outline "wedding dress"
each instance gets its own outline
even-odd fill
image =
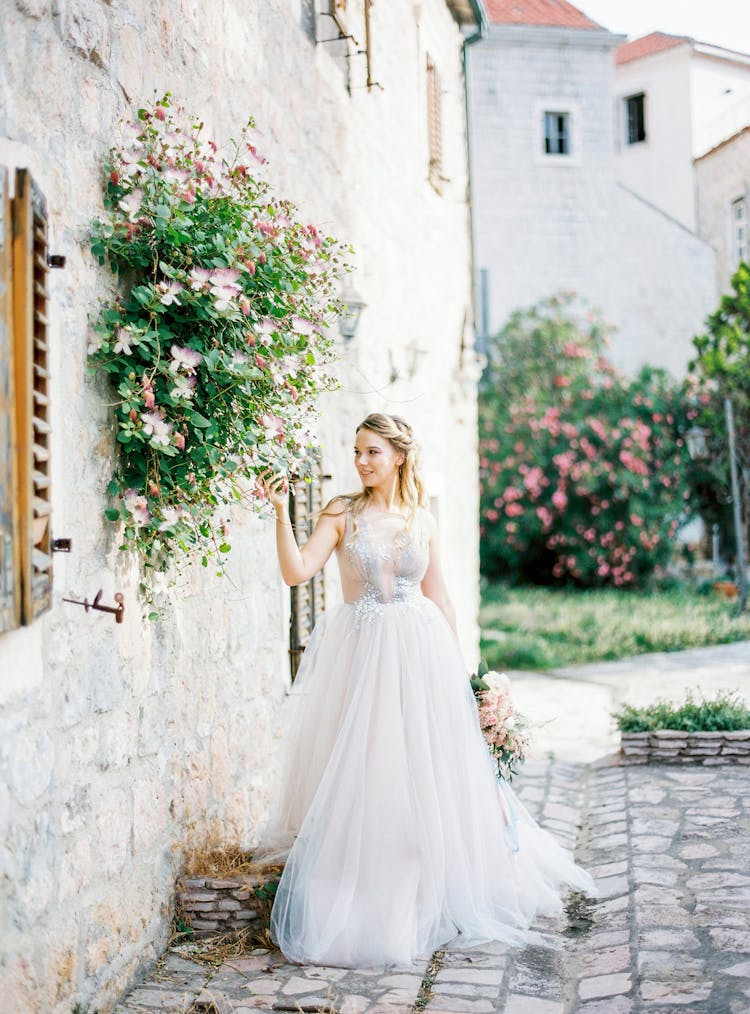
[[[442,946],[467,947],[493,939],[521,945],[533,916],[561,911],[560,885],[593,892],[593,881],[552,838],[535,823],[507,784],[500,782],[479,725],[478,712],[457,640],[439,608],[419,590],[428,562],[428,517],[420,509],[406,530],[403,516],[368,508],[355,520],[347,513],[345,534],[337,551],[344,603],[326,612],[314,630],[280,717],[284,723],[282,773],[275,811],[262,836],[259,852],[286,859],[272,910],[271,934],[285,956],[294,962],[353,967],[408,964]]]

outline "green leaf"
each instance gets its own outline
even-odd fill
[[[119,510],[114,508],[107,508],[104,512],[106,518],[111,522],[115,522],[119,520],[121,515]]]

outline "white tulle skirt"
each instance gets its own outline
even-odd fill
[[[283,758],[276,810],[261,837],[261,853],[286,860],[271,916],[271,934],[285,956],[295,962],[354,967],[408,964],[444,945],[467,947],[494,939],[520,945],[534,915],[560,912],[562,884],[593,893],[593,881],[551,837],[536,824],[507,785],[499,782],[479,725],[477,710],[458,644],[442,614],[431,601],[420,597],[417,601],[365,606],[346,604],[329,611],[315,628],[290,694],[282,708]]]

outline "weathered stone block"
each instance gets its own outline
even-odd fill
[[[724,763],[750,763],[750,730],[740,730],[729,732],[706,732],[685,734],[677,730],[658,730],[650,734],[638,733],[623,733],[621,737],[622,755],[624,764],[643,763],[652,760],[662,763],[673,763],[677,764],[694,763],[709,766]],[[648,740],[643,739],[648,734]]]
[[[65,42],[95,64],[103,68],[108,66],[110,53],[109,27],[107,16],[101,5],[93,0],[69,0],[63,9],[63,17],[62,34]]]
[[[44,17],[49,13],[51,6],[51,0],[16,0],[16,6],[20,12],[36,19],[40,19]]]

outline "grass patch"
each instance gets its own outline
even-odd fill
[[[683,704],[676,704],[660,701],[646,707],[638,708],[625,704],[613,716],[621,733],[649,732],[655,730],[673,730],[691,732],[731,731],[750,729],[750,710],[744,701],[738,698],[737,693],[721,693],[711,700],[696,700],[689,691]]]
[[[680,589],[656,592],[625,592],[612,589],[590,590],[538,588],[534,587],[512,588],[499,584],[490,584],[483,591],[480,621],[482,631],[481,652],[491,669],[516,669],[543,670],[588,662],[614,660],[647,652],[670,651],[750,639],[750,616],[735,617],[736,605],[727,598]]]

